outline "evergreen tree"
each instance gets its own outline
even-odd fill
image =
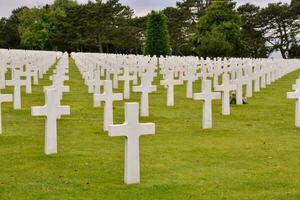
[[[167,25],[167,18],[162,12],[158,12],[152,11],[149,15],[147,20],[146,39],[144,50],[144,54],[147,55],[154,56],[154,55],[158,57],[161,56],[165,56],[170,54],[171,52],[170,43],[170,39],[168,30]]]

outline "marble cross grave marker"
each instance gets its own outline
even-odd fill
[[[155,134],[155,123],[139,123],[139,103],[125,103],[125,121],[123,124],[115,125],[109,125],[109,136],[126,136],[125,145],[125,175],[124,180],[126,184],[134,184],[140,182],[140,171],[139,148],[139,136],[146,135]]]
[[[299,78],[296,82],[295,89],[294,87],[295,91],[293,92],[288,92],[287,94],[287,98],[290,99],[294,99],[296,100],[295,115],[295,125],[296,127],[300,127],[300,80]]]
[[[98,104],[97,102],[105,101],[104,110],[104,117],[103,128],[106,132],[108,130],[108,126],[112,124],[113,124],[113,101],[122,100],[123,100],[123,95],[120,93],[113,93],[112,85],[112,81],[110,80],[105,80],[104,83],[104,92],[101,94],[94,94],[94,104]]]
[[[204,83],[204,85],[202,93],[194,93],[193,99],[196,100],[203,100],[204,102],[202,118],[202,125],[203,129],[207,129],[212,128],[212,100],[219,99],[221,98],[221,93],[219,92],[212,92],[211,87],[211,80],[205,80]]]
[[[47,117],[45,125],[45,154],[47,155],[52,154],[56,154],[57,152],[57,119],[62,115],[69,115],[70,113],[70,106],[60,106],[57,100],[57,93],[55,89],[47,89],[45,92],[45,105],[43,106],[34,106],[31,108],[31,112],[32,116],[45,116]]]
[[[154,92],[157,90],[156,86],[153,86],[152,83],[151,84],[153,78],[152,78],[151,74],[146,73],[142,75],[141,80],[141,85],[139,86],[133,86],[133,91],[136,92],[141,92],[141,116],[149,116],[149,93]]]
[[[194,83],[197,79],[198,80],[197,70],[196,67],[190,66],[192,67],[187,68],[186,74],[183,76],[183,80],[186,80],[187,81],[186,90],[186,97],[189,98],[193,98],[193,81]]]
[[[21,109],[21,86],[25,86],[26,85],[26,81],[25,80],[21,80],[20,73],[20,72],[16,70],[13,74],[12,80],[8,80],[6,81],[6,85],[10,86],[14,86],[13,101],[13,105],[14,109]]]
[[[236,90],[236,85],[230,83],[230,79],[229,74],[225,73],[222,76],[222,85],[219,85],[215,86],[215,90],[217,91],[221,91],[222,93],[222,114],[225,115],[230,115],[230,93],[232,90]]]
[[[243,103],[243,74],[242,69],[238,69],[236,73],[236,80],[234,80],[234,81],[236,85],[236,104],[238,105],[242,105]]]
[[[169,71],[167,78],[168,79],[162,80],[161,79],[160,84],[166,86],[167,88],[167,106],[174,106],[174,87],[175,85],[179,85],[183,83],[182,82],[181,80],[175,80],[174,77],[173,71]]]
[[[127,67],[126,65],[124,68],[124,74],[121,76],[119,76],[119,80],[123,80],[124,82],[124,89],[123,91],[124,99],[129,99],[130,97],[130,81],[134,80],[134,76],[130,74],[129,69],[128,65]]]

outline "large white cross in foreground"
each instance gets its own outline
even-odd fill
[[[155,123],[139,123],[139,103],[125,103],[125,123],[118,125],[109,125],[109,136],[126,136],[125,145],[125,175],[124,180],[126,184],[132,184],[140,182],[140,172],[139,149],[139,137],[142,135],[155,134]]]
[[[195,99],[193,100],[203,100],[204,102],[202,118],[202,125],[203,129],[207,129],[212,128],[212,100],[221,98],[221,93],[219,92],[212,92],[211,87],[211,80],[205,80],[204,83],[204,87],[202,88],[205,90],[201,92],[203,93],[195,93],[193,98]]]
[[[0,94],[0,134],[2,134],[2,110],[1,106],[2,108],[2,103],[5,102],[12,102],[13,98],[12,99],[12,94]]]
[[[45,92],[45,105],[43,106],[34,106],[31,108],[31,112],[32,116],[45,116],[47,117],[45,127],[45,154],[56,154],[57,152],[57,118],[62,115],[69,115],[70,113],[70,106],[60,106],[57,100],[57,94],[56,89],[47,89]]]
[[[296,99],[295,117],[295,125],[296,127],[300,127],[300,80],[299,78],[296,82],[296,84],[294,88],[297,91],[292,92],[288,92],[287,94],[287,98],[290,99]]]

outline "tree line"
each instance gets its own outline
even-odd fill
[[[177,2],[175,7],[168,7],[157,13],[166,24],[167,36],[162,37],[168,41],[167,50],[160,50],[168,54],[177,55],[196,55],[206,57],[226,56],[243,57],[264,58],[274,51],[280,51],[284,58],[300,58],[300,0],[292,0],[291,4],[279,3],[273,3],[264,8],[251,4],[247,4],[237,7],[235,2],[231,0],[183,0]],[[32,49],[68,51],[119,53],[142,54],[150,46],[145,43],[150,41],[155,45],[151,39],[147,39],[147,29],[158,30],[160,26],[150,22],[150,16],[154,17],[154,11],[145,16],[139,17],[134,16],[134,11],[128,6],[121,4],[119,0],[91,1],[85,4],[79,4],[72,0],[55,0],[53,4],[37,8],[21,7],[12,11],[9,17],[0,19],[0,48],[23,49]],[[156,28],[152,27],[148,24],[153,24]]]

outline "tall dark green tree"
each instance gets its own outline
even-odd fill
[[[0,21],[0,48],[7,48],[5,37],[6,33],[5,32],[6,18],[1,18]]]
[[[259,29],[260,25],[259,17],[260,7],[248,3],[248,4],[243,5],[238,8],[238,11],[242,19],[242,38],[245,43],[244,48],[243,56],[247,57],[258,58],[263,58],[268,57],[268,49],[266,46],[266,40],[264,37],[263,32]]]
[[[152,11],[149,15],[147,21],[146,39],[145,43],[144,52],[145,55],[155,56],[159,57],[160,56],[165,56],[171,54],[170,39],[168,28],[167,25],[167,18],[162,12],[158,12]]]
[[[300,0],[291,0],[291,6],[294,11],[297,12],[298,15],[300,15],[299,8],[300,10]]]
[[[279,3],[275,3],[273,4],[269,4],[268,7],[262,9],[260,13],[260,17],[261,29],[264,33],[264,36],[268,42],[270,47],[272,51],[279,50],[283,58],[287,58],[289,50],[292,44],[295,43],[297,36],[300,32],[300,23],[299,14],[293,12],[293,7],[287,4]]]
[[[230,0],[214,0],[211,4],[205,11],[204,15],[200,17],[200,19],[197,25],[197,29],[193,39],[195,47],[195,51],[197,52],[199,56],[208,57],[220,57],[237,56],[241,56],[242,49],[244,44],[241,37],[241,18],[235,10],[235,3]]]
[[[186,40],[189,38],[183,33],[182,29],[183,25],[181,17],[180,10],[177,8],[172,7],[168,7],[163,10],[163,13],[167,16],[168,20],[168,29],[172,31],[169,32],[170,36],[170,42],[172,50],[172,54],[175,55],[184,55],[185,53],[185,46],[188,46]]]

